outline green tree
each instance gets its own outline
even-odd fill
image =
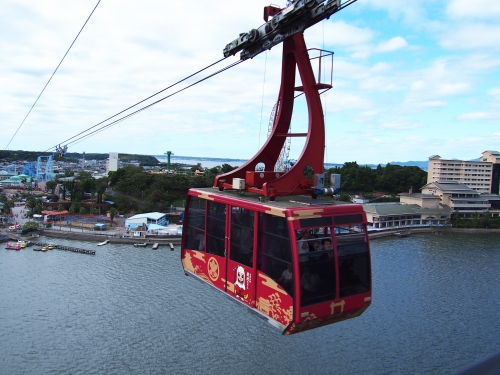
[[[15,205],[13,201],[9,200],[8,200],[4,203],[4,207],[3,209],[5,213],[9,214],[11,211],[11,210]]]
[[[476,228],[479,223],[480,219],[480,217],[479,213],[475,212],[472,215],[472,224],[474,229]]]
[[[221,172],[223,173],[227,173],[237,168],[238,167],[234,167],[226,163],[222,164],[221,168]]]
[[[197,163],[197,164],[193,166],[190,168],[191,172],[195,172],[197,170],[199,171],[203,171],[204,169],[201,164],[202,163]]]
[[[87,171],[80,171],[79,173],[78,171],[78,176],[76,177],[78,181],[83,181],[87,179],[93,179],[92,173]]]
[[[116,210],[113,206],[110,210],[110,216],[109,216],[111,220],[112,221],[113,221],[116,214]]]
[[[55,190],[55,189],[57,185],[57,182],[52,180],[53,181],[47,181],[45,184],[46,189],[52,193],[53,195]]]
[[[350,202],[351,200],[351,199],[349,195],[345,193],[341,193],[340,196],[339,200],[345,202]]]
[[[80,181],[80,187],[83,192],[90,192],[94,190],[95,186],[95,180],[92,178],[86,178]]]
[[[39,227],[37,222],[27,222],[23,224],[22,232],[20,233],[25,234],[31,232],[36,231],[40,228]]]

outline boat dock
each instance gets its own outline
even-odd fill
[[[52,244],[55,250],[56,249],[68,251],[85,254],[94,255],[95,255],[96,251],[94,250],[87,250],[85,249],[56,244]],[[47,247],[51,244],[39,242],[31,242],[32,244],[43,247]]]

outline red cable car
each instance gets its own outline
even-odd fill
[[[358,316],[371,304],[371,267],[366,216],[361,205],[336,203],[332,201],[317,199],[318,194],[334,192],[333,188],[324,188],[324,160],[325,134],[320,92],[332,88],[331,84],[321,83],[321,59],[326,51],[320,51],[317,83],[312,69],[310,57],[303,38],[303,26],[299,14],[316,23],[315,17],[322,12],[325,17],[335,10],[331,4],[340,2],[330,0],[323,6],[303,9],[296,3],[281,11],[264,12],[279,21],[293,16],[290,22],[269,21],[260,28],[250,32],[251,38],[242,33],[239,39],[226,46],[226,51],[243,49],[241,56],[253,56],[261,45],[273,46],[262,42],[260,35],[276,41],[274,34],[296,33],[284,38],[281,86],[272,131],[265,144],[253,158],[239,168],[215,178],[214,188],[189,189],[184,218],[181,259],[186,274],[194,276],[220,290],[265,317],[285,334],[292,334]],[[295,164],[288,171],[275,171],[274,169],[287,137],[306,137],[304,149]],[[308,133],[294,134],[289,132],[296,90],[305,96],[308,108]],[[296,70],[300,75],[302,86],[295,87]],[[255,170],[263,163],[265,170]],[[281,22],[286,30],[280,29]]]
[[[371,304],[371,280],[369,246],[366,228],[366,216],[361,206],[353,204],[328,204],[323,201],[302,196],[291,196],[273,201],[261,202],[258,194],[246,194],[242,197],[232,190],[219,191],[207,188],[189,190],[183,233],[182,250],[182,261],[185,272],[195,276],[224,292],[267,318],[285,334],[292,334],[358,316]]]

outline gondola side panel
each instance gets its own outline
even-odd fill
[[[184,269],[190,273],[195,275],[199,277],[205,281],[215,286],[214,281],[220,278],[218,266],[218,263],[211,262],[210,275],[209,274],[209,269],[207,265],[207,256],[210,257],[212,256],[203,252],[184,249],[183,253],[182,262]]]
[[[293,299],[286,291],[269,276],[261,272],[257,272],[256,301],[256,308],[261,312],[286,327],[290,324],[293,318]]]
[[[312,313],[302,321],[297,323],[295,322],[287,327],[283,334],[288,335],[303,332],[312,329],[360,316],[368,307],[368,305],[346,311],[342,311],[342,305],[346,302],[342,300],[340,301],[330,301],[331,308],[334,313],[330,315],[319,317],[316,314]]]

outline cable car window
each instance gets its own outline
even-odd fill
[[[332,217],[318,217],[320,218],[301,219],[299,220],[301,228],[310,227],[327,226],[331,226],[332,224]]]
[[[354,214],[356,215],[351,215],[335,216],[334,219],[334,224],[338,225],[354,223],[358,223],[363,222],[363,219],[361,214]]]
[[[186,241],[185,245],[187,249],[193,250],[204,251],[205,225],[205,212],[206,200],[191,196],[189,202],[187,216]]]
[[[230,259],[237,262],[252,268],[254,228],[254,211],[249,210],[237,207],[232,207],[231,226],[231,236]]]
[[[287,292],[292,296],[292,283],[282,281],[282,277],[284,273],[293,272],[291,269],[291,250],[290,241],[286,218],[274,216],[267,214],[259,213],[258,246],[258,269],[269,276],[282,285]]]
[[[325,301],[335,299],[336,295],[335,261],[331,231],[329,228],[303,228],[298,235],[297,245],[297,249],[299,253],[301,296],[301,306],[306,306]]]
[[[351,231],[347,233],[345,230],[336,235],[337,249],[339,265],[340,293],[340,297],[345,297],[370,291],[370,262],[368,250],[368,244],[366,240],[366,236],[364,232],[353,232],[351,227]]]
[[[208,207],[206,239],[206,251],[209,253],[220,256],[225,256],[225,245],[224,241],[225,233],[226,211],[226,205],[210,201],[209,200]]]

